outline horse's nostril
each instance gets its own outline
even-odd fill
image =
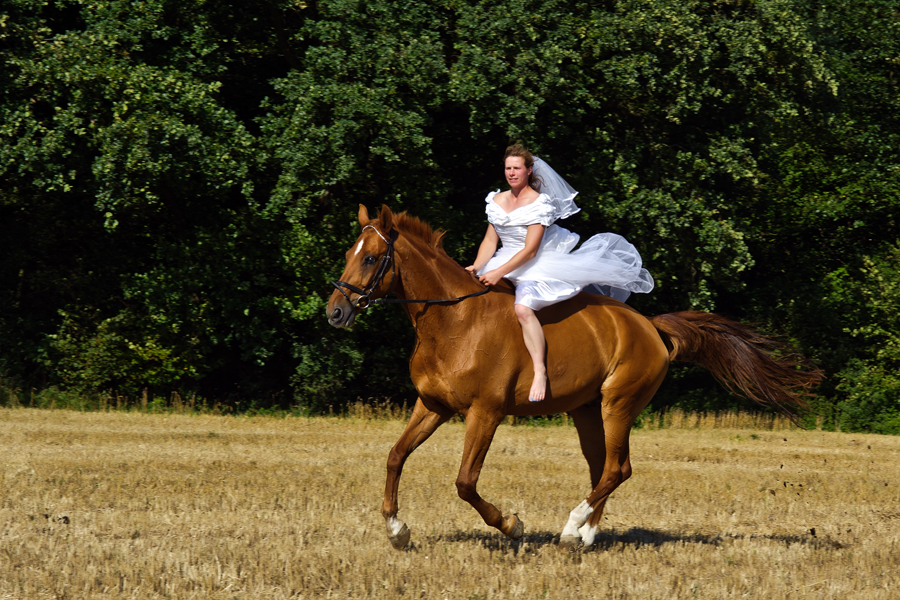
[[[338,307],[336,307],[332,313],[331,317],[331,321],[334,322],[339,322],[342,316],[342,310]]]

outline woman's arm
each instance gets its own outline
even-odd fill
[[[497,268],[482,275],[479,279],[487,285],[495,285],[507,274],[533,258],[536,254],[540,246],[544,232],[545,226],[538,223],[528,226],[524,248],[516,253],[508,262]]]
[[[465,269],[475,275],[490,259],[496,251],[499,241],[499,237],[492,224],[489,223],[486,233],[480,247],[474,264]]]

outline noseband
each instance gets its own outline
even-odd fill
[[[399,303],[445,303],[461,301],[468,298],[482,295],[490,291],[489,287],[474,293],[454,298],[436,299],[402,299],[380,298],[370,301],[370,297],[375,288],[381,283],[387,271],[388,264],[390,263],[392,276],[391,289],[387,293],[391,293],[396,279],[394,256],[394,247],[393,240],[395,231],[392,227],[387,238],[372,225],[366,225],[362,230],[371,229],[386,243],[388,248],[381,260],[377,269],[369,283],[364,290],[351,284],[337,280],[331,280],[332,284],[347,300],[355,310],[363,310],[374,304]],[[352,293],[358,294],[356,301],[352,301],[345,289]]]

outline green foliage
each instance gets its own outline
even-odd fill
[[[95,325],[89,315],[85,320],[87,325],[81,325],[75,316],[64,313],[60,333],[49,336],[54,356],[53,366],[61,379],[61,383],[72,389],[84,392],[97,388],[97,382],[102,382],[126,395],[134,397],[140,394],[140,385],[156,389],[172,386],[179,387],[197,378],[196,366],[202,361],[195,353],[179,353],[159,335],[160,328],[149,326],[145,320],[160,321],[147,315],[135,315],[126,310]],[[178,334],[177,328],[169,328],[170,336]]]
[[[565,225],[584,235],[607,230],[621,232],[639,247],[658,287],[631,302],[645,314],[692,308],[721,311],[785,337],[821,363],[829,375],[816,406],[830,427],[896,431],[896,295],[881,281],[896,281],[895,250],[900,182],[900,9],[894,1],[676,0],[465,2],[354,0],[195,3],[56,0],[8,0],[0,11],[0,360],[24,385],[167,396],[177,390],[264,410],[296,405],[310,412],[365,397],[415,398],[405,368],[413,333],[396,307],[370,310],[350,332],[330,329],[323,315],[332,280],[343,268],[343,253],[355,240],[357,204],[409,211],[448,231],[445,246],[461,262],[469,262],[484,230],[483,197],[503,184],[499,158],[508,141],[523,140],[579,188],[582,212]],[[677,369],[653,404],[695,410],[744,409],[699,370]]]
[[[843,430],[863,430],[881,433],[900,433],[900,304],[900,246],[887,246],[877,257],[862,256],[860,268],[841,269],[830,274],[826,281],[831,291],[826,301],[844,315],[842,333],[848,334],[856,350],[836,376],[839,380],[835,421]]]
[[[81,388],[113,389],[129,395],[147,387],[163,393],[187,385],[208,393],[235,394],[235,363],[248,363],[240,372],[289,369],[268,359],[288,342],[271,340],[290,308],[290,270],[277,243],[284,226],[261,216],[253,200],[254,181],[249,175],[257,164],[256,140],[235,111],[223,102],[223,90],[248,76],[229,69],[258,53],[251,38],[234,45],[223,26],[230,12],[161,2],[142,3],[110,2],[97,4],[17,2],[6,17],[5,80],[11,83],[3,95],[0,164],[9,199],[5,203],[13,236],[19,224],[33,228],[27,240],[54,235],[56,227],[45,222],[73,212],[64,229],[71,243],[53,245],[42,255],[15,246],[5,276],[19,278],[15,301],[20,307],[35,299],[43,321],[32,327],[32,319],[6,319],[1,330],[10,338],[44,336],[24,373]],[[75,271],[60,276],[58,263],[67,251],[74,253]]]

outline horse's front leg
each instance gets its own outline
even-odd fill
[[[382,513],[385,519],[389,539],[394,549],[403,549],[409,542],[410,532],[407,526],[396,516],[399,509],[398,500],[399,481],[405,461],[416,448],[428,439],[435,430],[452,416],[453,412],[439,405],[434,406],[432,410],[426,407],[420,397],[416,403],[408,425],[390,452],[387,464],[387,474]]]
[[[466,432],[462,463],[456,483],[459,496],[473,506],[481,516],[486,524],[496,528],[512,539],[516,540],[521,538],[524,532],[524,523],[515,515],[504,517],[499,509],[489,502],[485,501],[477,492],[477,482],[496,429],[505,416],[499,411],[487,411],[473,405],[466,416]]]

